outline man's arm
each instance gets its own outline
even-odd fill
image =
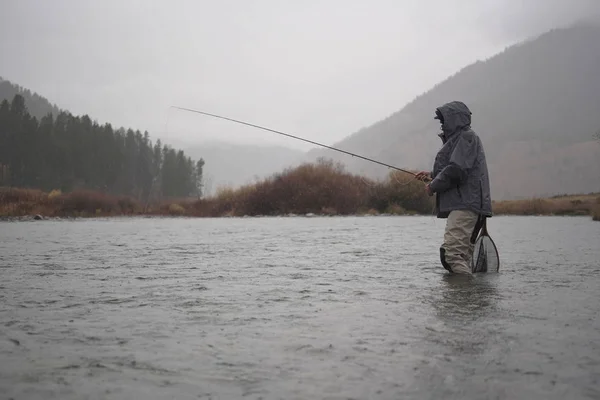
[[[449,164],[441,171],[429,185],[431,191],[435,193],[443,192],[463,181],[467,177],[469,169],[473,167],[477,157],[477,150],[478,144],[475,136],[470,135],[466,136],[462,135],[459,139],[450,158]]]

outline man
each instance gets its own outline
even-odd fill
[[[436,156],[432,172],[423,171],[417,174],[417,178],[429,182],[425,189],[430,196],[436,194],[436,208],[438,218],[447,218],[443,244],[440,249],[441,264],[452,273],[471,274],[470,263],[473,251],[474,240],[484,218],[492,217],[489,180],[485,154],[481,140],[471,128],[471,112],[463,102],[453,101],[436,109],[435,119],[440,120],[442,133],[438,134],[444,144]]]

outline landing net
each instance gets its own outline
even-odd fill
[[[471,265],[472,273],[499,272],[499,256],[496,245],[488,233],[486,222],[487,218],[483,217],[478,225],[481,225],[481,229],[474,245],[474,250]]]

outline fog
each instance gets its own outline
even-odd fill
[[[469,63],[492,56],[515,42],[580,20],[600,17],[600,2],[593,0],[485,0],[446,1],[391,0],[365,1],[339,0],[294,2],[273,0],[239,1],[81,1],[3,0],[0,4],[0,76],[40,93],[62,108],[77,114],[88,114],[97,121],[149,131],[152,137],[179,143],[223,140],[237,143],[276,144],[305,149],[312,146],[258,130],[171,109],[172,105],[194,108],[247,121],[330,144],[401,109],[409,101]]]

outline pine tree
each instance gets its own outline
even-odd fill
[[[87,116],[77,117],[64,112],[46,114],[39,121],[28,113],[23,96],[16,94],[10,104],[7,100],[0,103],[0,185],[22,186],[47,190],[60,189],[64,192],[79,188],[98,190],[109,193],[134,196],[142,201],[164,197],[183,197],[199,195],[198,186],[202,176],[201,171],[204,161],[196,163],[181,150],[176,150],[162,144],[158,139],[153,146],[149,133],[122,128],[114,130],[110,124],[100,125]]]
[[[205,163],[203,159],[201,157],[201,159],[197,161],[195,171],[195,177],[194,175],[196,193],[198,198],[201,198],[203,194],[203,188],[204,184],[203,177],[203,167]]]
[[[4,186],[10,184],[10,131],[8,126],[10,117],[10,106],[9,101],[5,100],[0,103],[0,185]]]

